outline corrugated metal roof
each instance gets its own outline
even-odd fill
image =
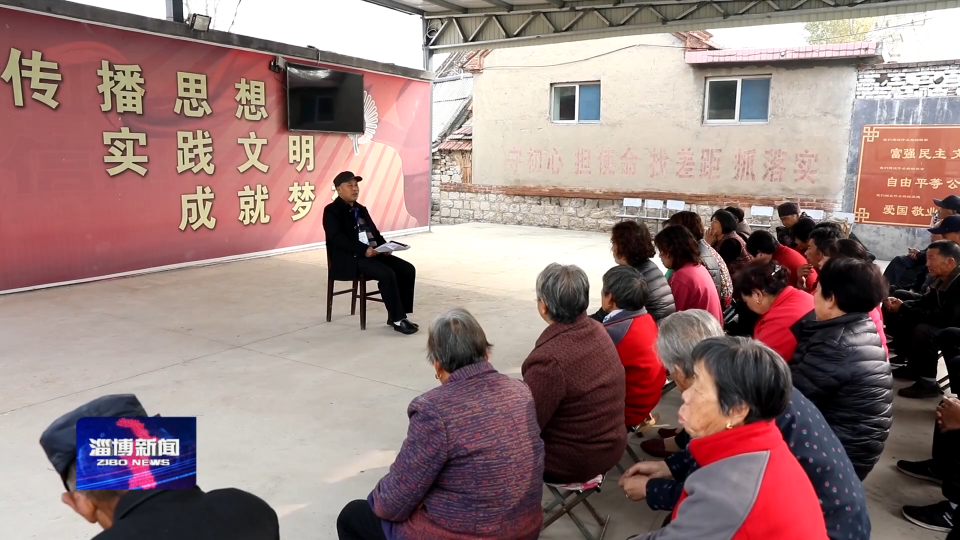
[[[574,0],[362,0],[367,2],[419,15],[428,21],[428,48],[434,52],[539,45],[609,37],[732,27],[819,21],[932,11],[960,7],[960,0],[820,0],[813,2],[806,0]]]
[[[468,75],[456,79],[433,83],[432,134],[431,140],[435,142],[449,127],[451,123],[455,120],[472,99],[473,87],[473,77]]]
[[[689,51],[685,53],[685,60],[687,64],[706,64],[756,62],[775,62],[805,60],[829,60],[875,58],[880,56],[879,44],[875,42],[856,42],[848,43],[779,48],[731,49],[708,51]]]

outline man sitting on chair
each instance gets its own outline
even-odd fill
[[[374,249],[386,242],[364,206],[358,203],[359,191],[358,183],[362,178],[344,170],[335,177],[334,182],[338,197],[324,208],[323,222],[330,265],[329,273],[334,280],[353,281],[360,274],[377,281],[381,295],[388,312],[387,324],[399,333],[412,334],[418,332],[418,326],[407,319],[407,314],[413,312],[414,290],[416,271],[413,265],[391,254],[380,254]]]

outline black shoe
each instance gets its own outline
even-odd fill
[[[406,320],[407,322],[415,328],[419,329],[419,325],[408,320]],[[389,326],[393,326],[394,324],[394,322],[388,319],[387,324]]]
[[[892,374],[894,378],[904,380],[918,381],[919,377],[914,371],[905,366],[893,370]]]
[[[940,398],[942,392],[938,384],[934,381],[930,381],[919,379],[911,386],[903,388],[898,391],[898,395],[905,398],[914,399]]]
[[[938,503],[926,506],[903,506],[902,511],[905,518],[915,524],[926,529],[941,532],[950,532],[953,528],[952,518],[954,510],[949,501],[944,500]]]
[[[915,461],[899,460],[896,465],[897,469],[908,476],[933,482],[937,484],[942,484],[942,480],[933,468],[934,460],[930,459],[922,461]]]
[[[419,328],[414,325],[405,319],[397,323],[390,323],[390,327],[391,325],[395,331],[408,335],[418,332]]]

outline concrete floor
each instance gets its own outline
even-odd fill
[[[357,317],[350,317],[348,297],[336,298],[334,322],[324,323],[325,252],[316,251],[0,297],[0,528],[4,539],[86,539],[98,532],[58,501],[62,486],[37,443],[41,431],[58,416],[91,399],[107,393],[136,392],[150,414],[199,417],[199,484],[206,489],[232,486],[248,490],[266,499],[280,514],[283,539],[336,539],[335,519],[345,502],[365,496],[390,465],[406,433],[406,404],[436,383],[425,358],[425,332],[407,338],[385,328],[383,307],[374,305],[367,332],[360,331]],[[590,274],[596,307],[601,275],[612,263],[606,234],[475,224],[436,228],[433,233],[408,238],[414,248],[404,256],[418,267],[417,312],[413,318],[423,325],[444,308],[463,305],[477,317],[495,345],[492,360],[501,371],[518,376],[521,364],[544,326],[534,307],[534,279],[548,262],[577,263]],[[895,460],[928,458],[935,402],[896,399],[894,426],[881,462],[866,482],[874,533],[877,540],[943,538],[905,522],[898,511],[903,504],[928,504],[940,500],[939,487],[895,472]],[[617,539],[656,528],[665,516],[625,499],[612,474],[602,493],[592,499],[599,510],[612,516],[607,538]],[[548,540],[581,538],[566,517],[541,535]],[[674,421],[680,395],[672,391],[658,407],[663,422]]]

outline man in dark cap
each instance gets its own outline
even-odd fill
[[[334,183],[338,197],[324,208],[323,222],[330,265],[329,272],[334,280],[353,281],[359,273],[378,281],[380,293],[388,312],[387,324],[401,334],[412,334],[418,331],[419,326],[407,320],[407,314],[413,312],[416,271],[413,265],[391,254],[380,254],[374,249],[386,243],[366,208],[358,202],[360,177],[349,171],[344,171],[335,176]]]
[[[776,228],[776,236],[779,243],[785,246],[796,249],[797,245],[796,240],[791,232],[791,228],[798,222],[800,218],[807,214],[801,214],[798,203],[787,202],[779,205],[777,208],[778,215],[783,225]]]
[[[892,295],[899,296],[896,291],[902,291],[920,293],[923,285],[927,280],[928,274],[926,270],[926,250],[919,250],[912,248],[908,248],[908,254],[894,257],[884,270],[884,276],[890,285]],[[948,217],[960,213],[960,196],[951,195],[941,199],[933,199],[934,204],[938,207],[937,214],[931,218],[931,227],[936,228]],[[941,238],[940,234],[932,232],[931,242]]]
[[[60,499],[89,522],[98,524],[104,529],[94,540],[127,540],[135,538],[141,540],[279,540],[278,516],[266,502],[252,494],[232,488],[216,490],[206,493],[198,487],[185,490],[76,490],[76,424],[79,419],[87,417],[147,417],[146,412],[134,394],[101,396],[57,419],[41,434],[40,443],[53,467],[60,476],[66,491]]]

